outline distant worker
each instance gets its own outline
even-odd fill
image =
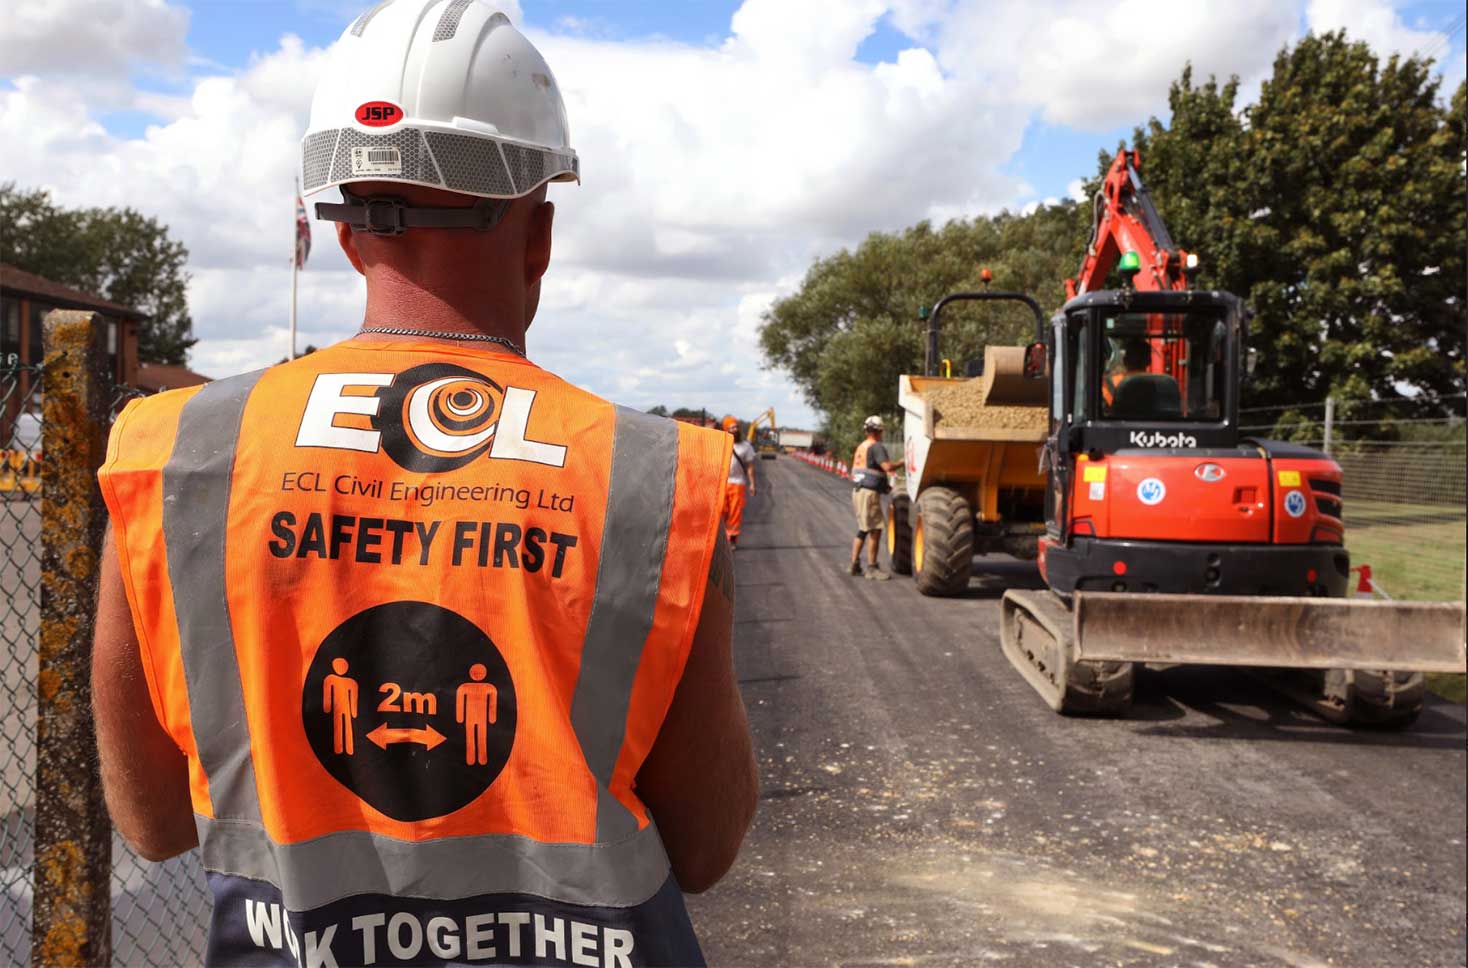
[[[865,438],[857,447],[851,462],[851,476],[854,484],[853,505],[857,521],[849,571],[852,576],[864,575],[860,559],[863,542],[868,546],[868,563],[864,577],[875,580],[888,580],[891,576],[878,565],[880,537],[884,528],[884,516],[881,497],[890,491],[889,476],[897,469],[883,443],[884,426],[881,416],[868,416],[864,423]]]
[[[740,436],[738,419],[731,415],[723,418],[722,428],[734,438],[724,496],[724,513],[725,531],[731,548],[737,549],[747,497],[754,495],[756,488],[755,474],[756,456],[754,446]]]
[[[507,18],[484,0],[395,0],[364,12],[329,51],[302,147],[306,192],[341,186],[342,203],[317,206],[367,286],[364,325],[354,337],[280,366],[132,401],[116,421],[99,481],[111,515],[100,580],[93,672],[96,731],[106,798],[115,827],[144,858],[163,861],[198,844],[213,896],[207,964],[520,964],[703,965],[682,894],[710,888],[731,866],[757,803],[756,763],[731,660],[733,567],[720,519],[732,444],[727,435],[614,406],[531,364],[523,352],[551,254],[553,212],[546,184],[580,179],[562,98],[548,64]],[[483,495],[540,488],[576,498],[557,506],[486,500]],[[403,479],[435,497],[431,505],[393,495]],[[330,489],[332,481],[389,482],[389,488]],[[455,696],[466,728],[442,729]],[[349,673],[363,700],[350,718]],[[369,742],[347,746],[351,728]]]
[[[1105,404],[1109,407],[1114,405],[1116,394],[1122,382],[1130,376],[1148,373],[1151,361],[1151,347],[1146,339],[1139,337],[1130,337],[1123,342],[1120,365],[1110,370],[1103,381],[1102,392]]]

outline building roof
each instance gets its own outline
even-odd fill
[[[197,373],[184,366],[143,362],[139,364],[138,370],[132,381],[133,385],[150,392],[154,392],[200,385],[211,382],[211,378]]]
[[[62,308],[92,310],[114,316],[131,319],[147,319],[147,314],[55,282],[8,264],[0,263],[0,289],[36,297]]]

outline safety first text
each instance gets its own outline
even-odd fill
[[[313,512],[302,516],[282,509],[271,517],[268,550],[276,558],[348,560],[363,564],[428,565],[438,557],[454,567],[468,566],[521,569],[534,574],[546,569],[553,580],[561,577],[569,554],[578,547],[578,536],[515,523],[471,520],[411,520]]]

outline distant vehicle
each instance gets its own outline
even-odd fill
[[[779,432],[779,446],[788,453],[797,450],[810,450],[814,444],[814,435],[811,431],[783,430]]]
[[[776,460],[780,446],[779,434],[776,428],[776,419],[774,409],[770,408],[750,421],[746,437],[754,445],[761,460]],[[762,422],[765,426],[761,427]]]

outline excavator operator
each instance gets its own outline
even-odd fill
[[[1143,337],[1127,337],[1122,344],[1121,366],[1109,372],[1101,384],[1106,416],[1125,419],[1176,419],[1182,416],[1180,393],[1176,380],[1168,374],[1151,373],[1152,350],[1149,341]]]

